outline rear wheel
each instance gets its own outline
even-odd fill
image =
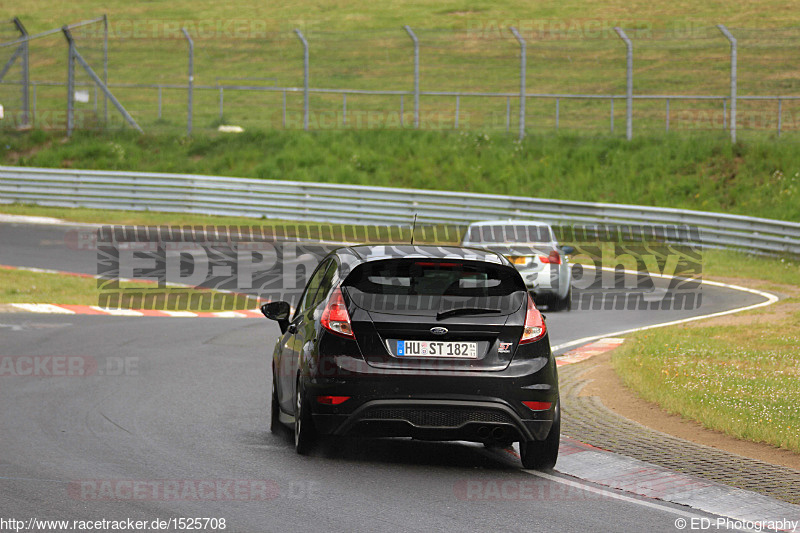
[[[562,299],[557,297],[553,299],[551,306],[554,311],[570,311],[572,306],[572,288],[570,287],[566,296]]]
[[[559,448],[560,434],[560,405],[557,405],[554,422],[546,439],[541,441],[524,441],[520,443],[520,455],[523,466],[528,469],[543,470],[549,470],[553,469],[557,461]]]
[[[295,423],[294,427],[295,447],[298,454],[305,455],[309,453],[317,439],[308,405],[299,380],[296,387],[295,404]]]

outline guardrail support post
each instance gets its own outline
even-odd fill
[[[417,37],[411,28],[406,24],[404,28],[412,40],[414,47],[414,127],[419,129],[419,120],[420,90],[419,83],[420,79],[419,68],[419,42]]]
[[[737,40],[724,25],[720,24],[717,27],[729,41],[731,49],[730,56],[731,69],[730,78],[730,96],[731,100],[730,115],[730,124],[731,142],[736,143],[736,131],[737,123],[736,119],[737,97]]]
[[[194,49],[193,40],[186,29],[182,27],[182,32],[187,40],[189,48],[188,67],[188,86],[187,119],[187,135],[190,136],[192,132],[193,114],[193,63]]]
[[[632,138],[632,112],[633,90],[633,53],[632,42],[621,27],[614,27],[615,31],[624,42],[626,46],[626,139],[630,141]]]
[[[308,131],[309,127],[309,49],[307,41],[299,29],[295,29],[294,31],[302,43],[304,52],[303,54],[304,74],[304,95],[303,118],[303,126],[305,131]]]
[[[526,42],[515,27],[510,27],[510,30],[520,44],[520,100],[519,123],[519,140],[523,140],[525,133],[525,114],[526,92]]]

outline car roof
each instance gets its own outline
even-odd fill
[[[468,227],[491,226],[517,226],[521,225],[542,227],[545,226],[550,226],[548,223],[539,221],[509,219],[507,220],[483,221],[470,223]]]
[[[414,258],[429,259],[456,259],[486,262],[499,265],[510,265],[507,259],[497,252],[479,248],[472,248],[449,245],[438,246],[428,245],[393,245],[358,245],[339,248],[333,252],[344,262],[352,268],[359,264],[374,261],[390,259]]]

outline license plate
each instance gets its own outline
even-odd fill
[[[437,357],[460,358],[477,358],[477,343],[473,342],[424,341],[397,341],[397,357]]]

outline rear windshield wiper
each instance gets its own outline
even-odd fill
[[[499,309],[483,308],[466,307],[462,308],[457,308],[444,311],[437,313],[437,321],[447,317],[459,315],[484,314],[493,313],[499,313],[503,312]]]

